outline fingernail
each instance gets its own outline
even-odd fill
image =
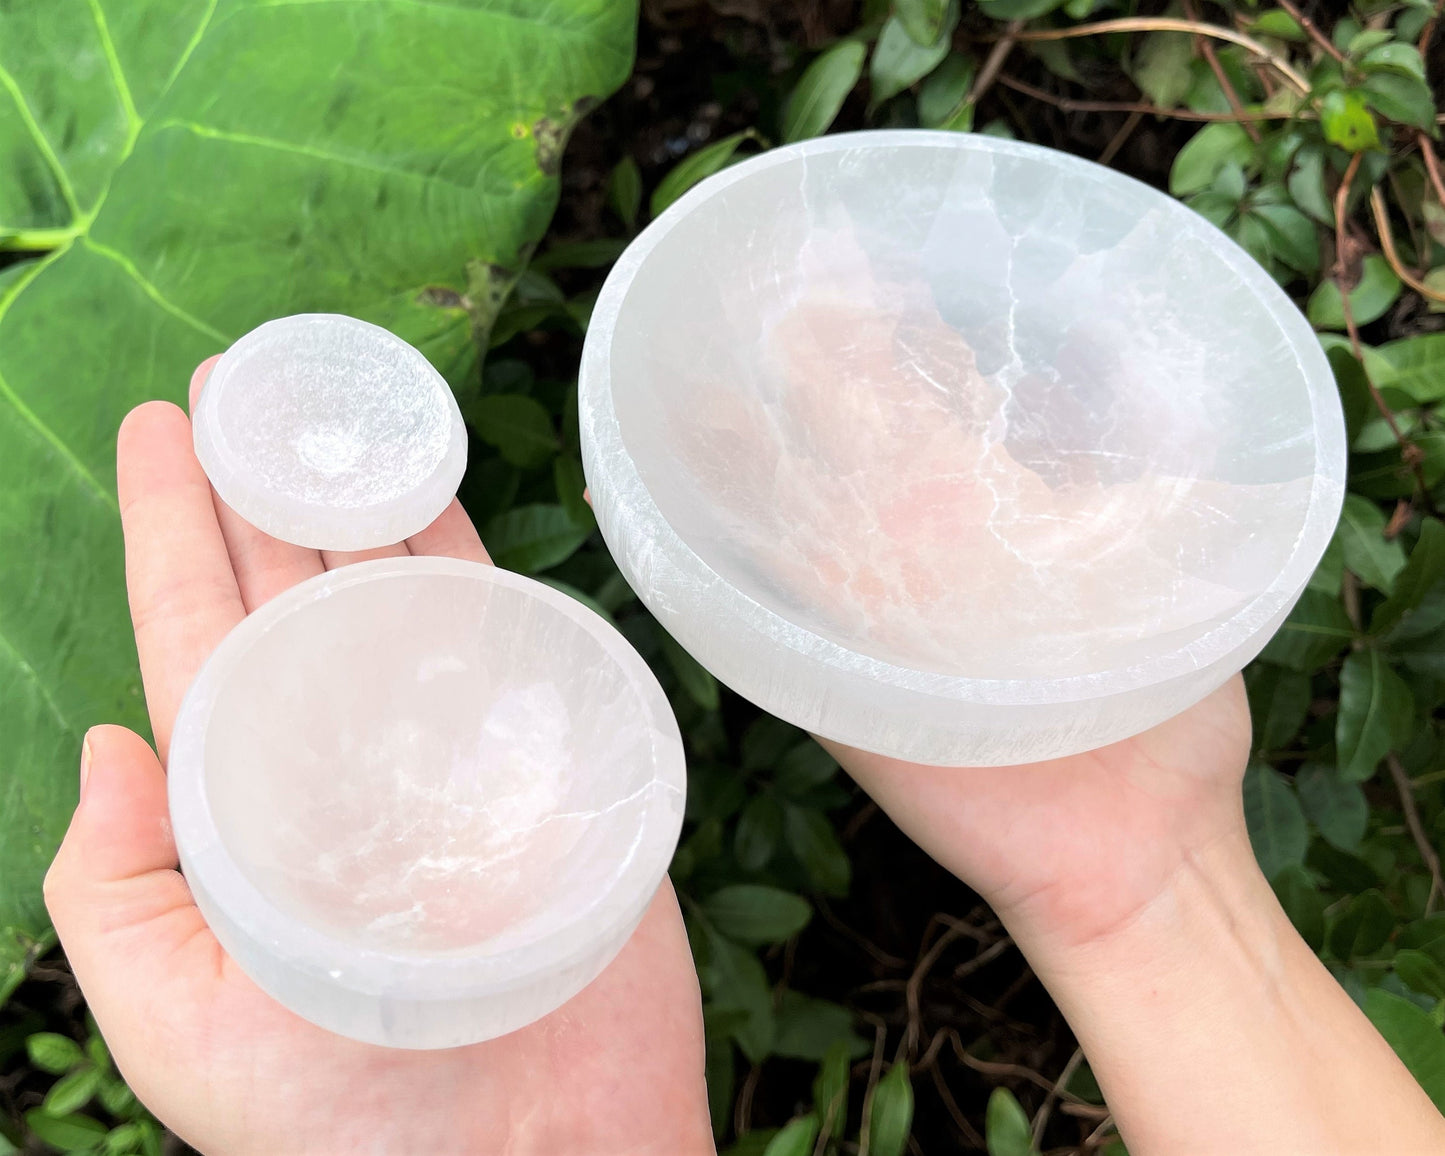
[[[83,742],[81,755],[79,777],[79,788],[83,797],[90,769],[92,752],[89,732],[88,731]]]

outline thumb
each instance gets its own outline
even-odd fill
[[[189,891],[177,869],[178,859],[169,821],[165,774],[153,750],[139,735],[119,726],[98,726],[88,731],[82,748],[80,800],[66,835],[46,877],[43,891],[50,915],[79,981],[93,1003],[104,992],[106,973],[114,973],[157,946],[152,929],[157,921],[181,908],[195,909]]]

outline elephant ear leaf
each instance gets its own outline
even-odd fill
[[[144,709],[124,601],[113,448],[120,417],[137,402],[159,396],[182,401],[192,367],[265,319],[303,311],[346,312],[386,326],[421,349],[456,387],[469,378],[492,321],[556,207],[560,156],[576,118],[623,83],[632,63],[636,5],[614,0],[551,0],[542,16],[533,0],[50,0],[0,6],[0,251],[0,351],[0,822],[0,999],[15,981],[27,948],[48,932],[38,885],[75,800],[75,764],[84,728],[101,720],[144,726]]]

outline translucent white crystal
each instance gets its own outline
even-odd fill
[[[205,384],[193,419],[196,454],[221,498],[245,519],[275,537],[316,549],[355,550],[397,543],[429,525],[455,495],[466,464],[466,431],[449,386],[420,352],[382,328],[341,314],[305,314],[269,321],[238,340],[218,361]]]
[[[899,757],[939,764],[1015,764],[1085,750],[1143,730],[1201,697],[1258,652],[1298,596],[1329,539],[1343,497],[1344,428],[1331,372],[1307,322],[1244,251],[1181,204],[1119,174],[1050,150],[968,134],[889,131],[838,135],[767,153],[705,181],[644,232],[617,264],[592,313],[578,391],[584,462],[602,532],[630,583],[667,628],[714,674],[773,713],[828,737]]]
[[[230,955],[277,1000],[318,1024],[354,1038],[403,1047],[453,1047],[505,1033],[547,1014],[585,986],[622,947],[664,876],[680,830],[685,776],[680,738],[666,698],[646,665],[613,627],[569,597],[530,579],[486,566],[441,558],[408,557],[353,565],[321,574],[269,602],[235,628],[198,675],[179,714],[169,764],[172,821],[184,871],[205,917]]]

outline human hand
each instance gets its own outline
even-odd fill
[[[1144,733],[1095,751],[1021,767],[943,768],[916,765],[824,742],[841,764],[908,836],[987,900],[1020,938],[1074,945],[1097,939],[1124,925],[1161,894],[1182,866],[1220,844],[1248,845],[1240,787],[1250,746],[1250,718],[1242,680],[1238,675],[1189,710]]]
[[[931,768],[830,746],[839,761],[911,838],[989,900],[1074,1030],[1131,1153],[1335,1156],[1445,1152],[1445,1122],[1399,1059],[1293,928],[1254,859],[1243,815],[1241,783],[1250,744],[1249,711],[1238,675],[1200,703],[1150,731],[1096,751],[1028,766],[972,769]]]
[[[248,525],[216,499],[193,453],[189,421],[175,406],[152,401],[129,414],[118,437],[118,492],[125,532],[128,587],[147,700],[160,759],[140,737],[120,727],[97,727],[86,737],[80,804],[46,881],[47,904],[71,965],[119,1068],[140,1099],[181,1137],[205,1153],[540,1153],[550,1156],[713,1152],[703,1075],[703,1032],[697,979],[675,895],[665,882],[630,942],[599,978],[557,1012],[515,1033],[474,1046],[438,1051],[392,1050],[352,1041],[314,1026],[273,1001],[242,973],[209,932],[181,875],[169,825],[163,763],[179,703],[199,667],[235,622],[268,599],[316,573],[370,557],[425,553],[489,561],[474,528],[456,500],[431,526],[402,545],[360,554],[317,552],[275,540]],[[212,362],[192,379],[192,401]]]

